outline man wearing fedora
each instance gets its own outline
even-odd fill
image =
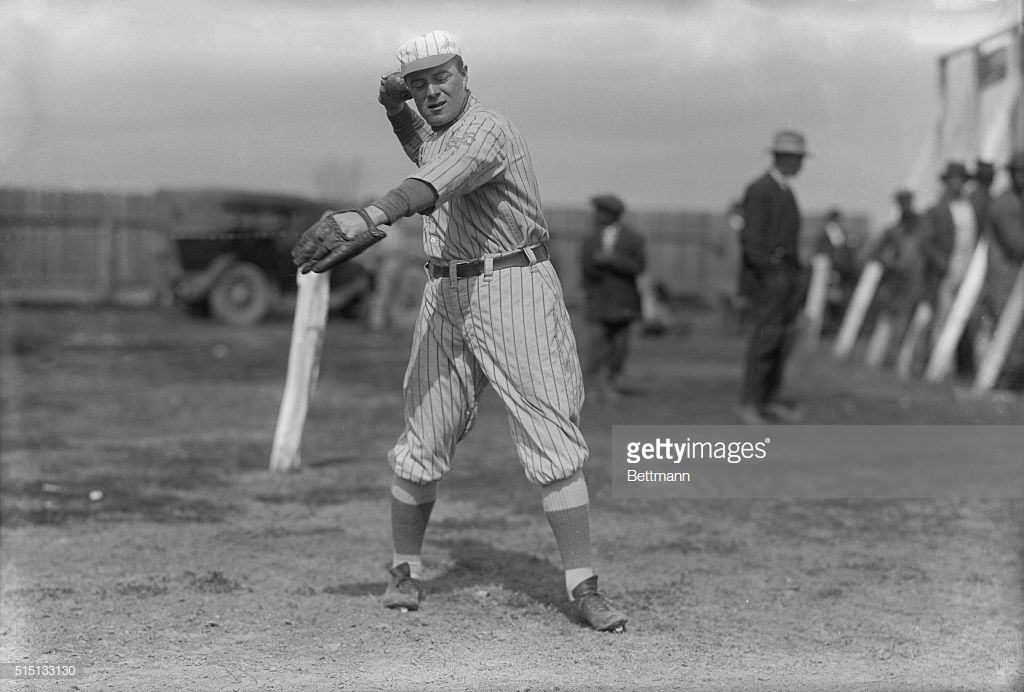
[[[975,207],[965,193],[967,184],[971,177],[964,163],[950,160],[939,177],[943,187],[938,199],[923,215],[921,250],[923,258],[924,274],[923,299],[930,306],[933,317],[932,326],[922,341],[923,349],[918,352],[913,369],[914,374],[919,374],[934,343],[934,339],[942,325],[967,271],[980,231]],[[970,321],[956,348],[956,372],[967,378],[972,375],[975,367],[973,348],[974,328]]]
[[[802,215],[789,181],[801,171],[807,153],[805,137],[794,130],[781,130],[775,134],[771,150],[773,165],[767,172],[749,184],[743,197],[743,215],[745,222],[740,234],[743,283],[749,301],[751,334],[745,357],[739,412],[740,421],[749,424],[798,421],[802,415],[795,404],[780,397],[786,363],[791,354],[806,293],[806,275],[798,251]]]
[[[1010,182],[1006,190],[994,199],[991,206],[988,226],[990,237],[989,262],[983,299],[988,313],[997,319],[1004,308],[1011,289],[1024,261],[1024,148],[1014,152],[1006,167]],[[1024,332],[1018,332],[996,383],[997,388],[1016,391],[1024,390]]]
[[[625,210],[625,204],[615,195],[600,195],[592,198],[594,221],[593,230],[583,240],[581,252],[581,271],[586,305],[587,351],[583,369],[587,392],[610,403],[617,401],[621,393],[618,380],[628,357],[631,325],[642,317],[642,306],[636,278],[645,269],[645,250],[643,237],[620,220]]]

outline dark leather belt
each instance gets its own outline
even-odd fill
[[[479,276],[487,271],[488,259],[480,259],[445,263],[432,258],[425,266],[428,276],[433,279],[451,277],[454,269],[455,278],[465,278]],[[530,247],[490,258],[491,265],[490,270],[494,271],[514,267],[521,267],[549,260],[550,255],[547,247],[541,243]]]

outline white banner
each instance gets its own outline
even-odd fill
[[[940,139],[943,160],[956,160],[967,163],[973,161],[977,152],[978,114],[978,94],[976,53],[972,50],[966,50],[948,56],[943,60],[941,77],[943,106]]]
[[[1021,95],[1020,44],[1015,34],[1005,33],[980,44],[977,51],[979,92],[978,125],[978,150],[980,159],[996,163],[999,175],[993,188],[996,193],[1008,182],[1002,163],[1008,160],[1012,152],[1014,122],[1017,112],[1017,103]]]
[[[1007,183],[1003,167],[1015,145],[1015,140],[1024,137],[1024,126],[1018,121],[1023,111],[1022,42],[1020,29],[1015,27],[944,57],[940,60],[940,111],[933,135],[928,137],[908,177],[908,188],[919,194],[924,203],[933,197],[937,177],[947,161],[958,160],[971,167],[979,159],[995,164],[998,176],[992,190],[998,193]]]

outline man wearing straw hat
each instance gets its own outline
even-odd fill
[[[801,214],[789,181],[801,171],[807,153],[805,137],[794,130],[781,130],[775,134],[771,150],[774,165],[747,187],[743,200],[744,225],[741,234],[742,265],[750,302],[750,319],[752,332],[745,357],[739,413],[741,422],[752,424],[798,421],[801,414],[795,403],[780,398],[785,366],[796,338],[797,324],[805,300],[806,277],[798,252]]]
[[[384,233],[376,227],[421,213],[428,279],[414,332],[411,357],[404,378],[405,429],[388,455],[393,472],[390,494],[393,553],[383,605],[398,610],[418,610],[423,595],[421,550],[440,481],[450,471],[457,443],[471,431],[485,387],[492,386],[507,409],[516,450],[528,480],[539,488],[541,503],[562,558],[566,591],[573,611],[588,625],[600,631],[623,631],[627,620],[599,591],[591,560],[588,488],[582,470],[589,451],[579,426],[584,393],[578,351],[558,278],[549,259],[549,233],[529,152],[519,130],[501,113],[477,100],[468,88],[468,68],[452,34],[434,30],[405,42],[397,51],[400,71],[382,76],[378,96],[398,141],[417,168],[393,190],[363,209],[330,213],[301,238],[293,254],[299,267],[319,271],[329,268],[331,253],[363,238],[369,244]]]

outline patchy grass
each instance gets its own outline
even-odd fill
[[[886,690],[1017,689],[1021,681],[1024,542],[1024,502],[943,500],[622,500],[611,497],[609,455],[612,424],[731,423],[743,342],[696,313],[689,332],[637,340],[628,374],[631,393],[619,407],[587,405],[582,422],[593,454],[588,466],[594,551],[602,586],[632,617],[626,636],[604,636],[580,626],[566,605],[558,556],[535,489],[526,482],[511,445],[505,413],[491,393],[485,396],[476,426],[460,446],[452,474],[443,484],[427,540],[424,608],[404,616],[379,607],[389,552],[387,451],[401,430],[401,383],[410,335],[367,335],[356,323],[331,321],[319,382],[305,431],[302,470],[280,476],[266,471],[286,365],[290,323],[277,319],[244,331],[165,311],[7,309],[0,316],[0,542],[1,661],[81,664],[87,675],[74,683],[81,689],[639,689]],[[905,383],[817,353],[804,353],[796,366],[792,392],[807,403],[810,424],[1024,423],[1024,403],[1003,398],[963,399],[952,387]]]

